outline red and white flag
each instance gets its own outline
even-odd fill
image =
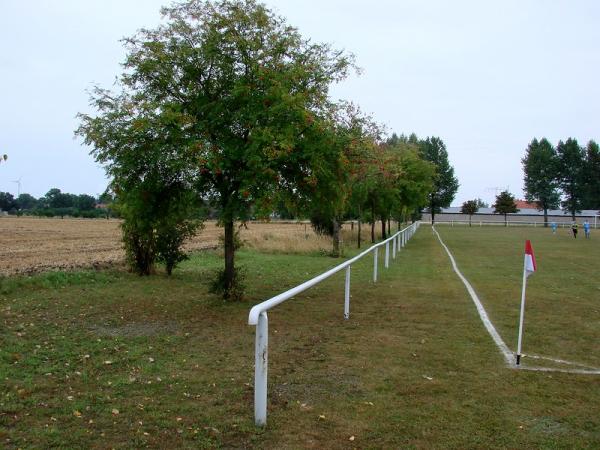
[[[526,240],[525,249],[525,269],[527,277],[532,274],[536,271],[536,263],[535,258],[531,244],[530,240]]]

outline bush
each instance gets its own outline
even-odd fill
[[[245,280],[247,274],[245,268],[242,267],[234,269],[234,276],[230,287],[226,288],[226,283],[225,270],[223,269],[217,270],[214,275],[213,280],[210,285],[209,291],[214,294],[220,295],[227,300],[239,301],[243,300],[245,288]]]

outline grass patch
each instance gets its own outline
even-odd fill
[[[269,416],[267,429],[256,429],[253,424],[253,374],[254,328],[246,324],[250,307],[335,265],[336,259],[320,256],[239,251],[238,263],[246,267],[248,287],[245,302],[225,302],[208,292],[210,276],[223,263],[217,251],[195,255],[170,277],[159,275],[147,279],[120,272],[92,272],[97,281],[86,280],[82,274],[54,283],[35,277],[17,287],[11,278],[3,282],[13,286],[0,296],[0,444],[7,448],[569,448],[592,448],[600,445],[600,382],[598,377],[520,372],[507,369],[435,237],[423,226],[386,272],[381,266],[379,283],[371,283],[372,258],[366,258],[352,268],[351,320],[343,320],[343,272],[270,312]],[[459,235],[450,245],[460,264],[466,256],[479,253],[502,237],[474,239],[464,246]],[[474,274],[476,263],[464,270],[478,291],[492,275]],[[580,296],[593,297],[595,285],[591,278],[580,287]],[[540,263],[539,272],[530,279],[532,287],[545,268],[537,241],[533,241]],[[495,289],[483,300],[503,307]],[[514,270],[523,262],[520,243]],[[451,240],[450,231],[441,230],[445,239]],[[488,272],[498,270],[488,261]]]

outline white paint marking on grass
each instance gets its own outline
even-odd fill
[[[527,355],[528,358],[546,360],[562,364],[574,366],[583,367],[583,369],[567,369],[526,366],[516,366],[514,354],[509,349],[500,336],[491,322],[488,315],[474,290],[468,281],[459,270],[453,256],[437,231],[432,225],[432,233],[436,234],[439,241],[448,254],[454,270],[467,289],[477,309],[481,319],[484,325],[505,358],[508,365],[512,368],[520,370],[567,373],[590,375],[600,375],[600,369],[585,365],[560,359],[547,357],[536,355]]]
[[[580,367],[594,371],[600,371],[600,369],[584,364],[565,360],[561,359],[547,357],[539,355],[527,354],[522,354],[522,356],[533,359],[537,359],[546,360],[554,362],[561,364],[576,366]]]
[[[558,368],[538,367],[529,366],[529,367],[520,365],[522,366],[517,366],[511,367],[518,370],[519,370],[546,372],[568,373],[572,374],[593,375],[600,375],[600,370],[576,369],[562,369]]]
[[[515,359],[513,353],[505,343],[491,322],[484,308],[472,286],[459,270],[452,254],[442,240],[436,229],[432,225],[432,231],[436,234],[439,241],[447,253],[455,272],[464,284],[474,303],[481,319],[485,327],[492,338],[503,355],[507,364],[511,366],[515,364]]]

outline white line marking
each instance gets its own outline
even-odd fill
[[[478,311],[480,317],[486,329],[502,353],[507,364],[513,366],[515,365],[515,358],[512,352],[505,343],[491,322],[483,306],[473,288],[459,270],[452,254],[442,240],[436,229],[432,226],[432,230],[437,236],[440,243],[446,251],[449,257],[454,270],[465,286],[473,301]]]
[[[492,338],[503,355],[507,364],[512,368],[521,370],[583,374],[596,375],[600,375],[600,369],[582,364],[559,359],[535,355],[521,355],[534,359],[539,359],[552,361],[557,363],[581,367],[585,369],[567,369],[525,366],[516,366],[516,361],[513,353],[505,343],[491,322],[482,304],[473,288],[468,281],[459,270],[453,256],[437,231],[432,225],[432,231],[436,234],[439,241],[448,255],[454,270],[465,286],[471,297],[478,311],[480,317],[485,327]]]

